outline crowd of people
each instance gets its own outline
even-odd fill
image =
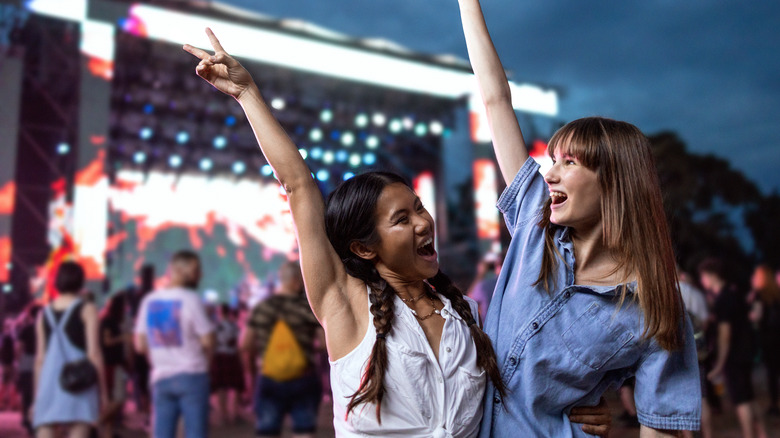
[[[315,436],[321,401],[329,395],[329,366],[325,354],[324,333],[307,302],[299,263],[292,262],[281,265],[275,292],[252,308],[205,304],[196,292],[201,267],[196,254],[183,250],[172,257],[169,284],[165,289],[145,291],[135,310],[143,316],[136,318],[131,302],[138,301],[138,288],[116,293],[104,302],[101,312],[81,292],[84,273],[76,263],[63,263],[56,278],[59,297],[44,307],[33,303],[17,316],[6,320],[0,343],[2,409],[20,411],[22,426],[36,436],[56,436],[46,424],[72,425],[69,436],[89,437],[93,424],[100,424],[101,436],[114,437],[129,405],[128,393],[134,393],[134,408],[143,414],[148,389],[139,388],[137,382],[149,382],[149,376],[137,376],[151,367],[136,369],[137,352],[151,359],[152,414],[150,432],[154,436],[171,436],[181,415],[189,436],[206,436],[210,418],[220,424],[234,424],[254,416],[258,436],[279,436],[285,416],[290,415],[296,437]],[[698,281],[682,271],[679,277],[681,295],[694,330],[703,397],[701,437],[714,437],[711,422],[713,412],[721,414],[727,405],[734,408],[744,437],[767,437],[763,416],[779,416],[780,358],[780,274],[767,265],[757,265],[750,280],[750,289],[742,291],[729,279],[722,261],[708,258],[698,265]],[[91,390],[74,395],[64,392],[55,380],[63,364],[86,355],[103,375]],[[484,259],[469,294],[481,305],[483,282],[494,288],[503,259],[495,254]],[[768,405],[758,406],[755,397],[754,370],[764,367],[769,395]],[[637,426],[633,384],[621,386],[621,401]],[[298,346],[291,354],[284,345]],[[165,347],[151,354],[150,346]],[[44,340],[40,351],[36,340]]]
[[[207,307],[196,293],[203,271],[198,255],[186,249],[171,255],[166,286],[154,290],[149,284],[109,298],[99,315],[96,304],[80,296],[85,272],[76,262],[63,262],[56,275],[57,297],[43,308],[31,307],[19,320],[17,349],[3,350],[3,392],[14,379],[14,363],[28,378],[18,387],[26,426],[39,437],[54,437],[58,426],[69,426],[71,437],[86,437],[96,429],[110,437],[122,420],[127,388],[132,388],[137,410],[150,418],[150,434],[160,438],[174,438],[180,419],[187,438],[208,436],[212,393],[220,422],[236,422],[243,395],[250,393],[257,436],[279,436],[285,416],[290,416],[295,437],[314,436],[323,393],[331,398],[336,436],[483,437],[608,435],[612,414],[601,398],[608,389],[622,386],[621,395],[643,436],[677,436],[701,429],[705,437],[712,436],[711,413],[720,408],[719,388],[725,387],[746,437],[767,437],[763,416],[756,405],[752,377],[756,356],[765,360],[771,392],[769,414],[777,414],[779,296],[776,276],[767,266],[757,267],[750,294],[739,291],[718,260],[703,260],[698,271],[702,295],[676,267],[649,140],[632,124],[598,117],[575,120],[558,129],[548,144],[552,167],[544,176],[526,149],[505,74],[491,40],[477,0],[459,0],[467,48],[486,108],[496,156],[506,187],[498,203],[511,237],[504,255],[487,260],[466,295],[439,269],[433,218],[404,177],[389,172],[367,172],[347,180],[324,199],[300,153],[273,116],[252,77],[207,28],[214,54],[186,44],[183,49],[198,58],[197,75],[241,104],[264,155],[287,194],[298,239],[299,261],[282,265],[275,294],[251,308]]]

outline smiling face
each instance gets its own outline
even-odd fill
[[[384,188],[377,202],[376,209],[376,232],[380,240],[369,248],[372,251],[376,268],[382,277],[388,279],[392,278],[407,282],[417,281],[431,278],[437,274],[439,266],[434,244],[435,225],[431,216],[411,189],[402,183],[393,183]]]
[[[554,164],[544,177],[550,190],[551,202],[551,210],[550,221],[556,225],[569,227],[582,231],[601,226],[601,208],[602,196],[597,173],[584,165],[581,160],[570,154],[567,147],[557,147],[552,157]]]

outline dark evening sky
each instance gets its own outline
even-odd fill
[[[633,122],[649,135],[666,129],[677,132],[693,152],[714,154],[728,160],[767,193],[780,190],[780,59],[780,2],[727,0],[718,2],[657,0],[640,2],[548,0],[544,1],[484,0],[482,4],[496,46],[505,66],[517,81],[532,81],[561,89],[560,118],[565,121],[588,115],[600,115]],[[437,54],[448,53],[467,58],[456,0],[223,0],[223,2],[280,18],[297,18],[357,37],[376,37],[391,40],[415,51]]]

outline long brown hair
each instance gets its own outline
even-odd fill
[[[780,301],[780,287],[775,278],[773,271],[768,265],[763,264],[757,266],[753,275],[760,275],[763,286],[756,288],[761,301],[767,305],[773,305],[776,301]]]
[[[376,211],[377,201],[385,187],[394,183],[402,183],[411,189],[410,185],[401,176],[383,172],[370,172],[348,179],[329,195],[326,208],[325,227],[330,242],[340,257],[348,274],[365,282],[371,290],[369,295],[370,309],[377,336],[358,390],[352,396],[347,408],[347,415],[362,403],[375,403],[377,419],[381,424],[381,405],[385,393],[384,376],[388,364],[387,339],[393,329],[395,289],[379,275],[372,261],[361,258],[350,250],[351,242],[359,242],[368,247],[379,242],[379,236],[376,230]],[[428,283],[440,294],[449,299],[453,307],[468,325],[477,351],[477,365],[485,371],[501,395],[506,394],[490,339],[478,326],[462,293],[440,270]]]
[[[661,347],[669,351],[682,346],[681,329],[684,309],[677,280],[673,250],[663,207],[660,187],[649,141],[638,128],[629,123],[598,117],[589,117],[570,122],[555,133],[549,142],[548,153],[553,156],[557,148],[575,157],[586,167],[596,172],[601,194],[601,209],[603,244],[616,255],[617,265],[615,270],[636,273],[638,286],[635,296],[644,315],[645,322],[643,336],[647,338],[655,337]],[[558,226],[550,222],[551,199],[543,207],[539,226],[545,228],[545,249],[540,274],[534,285],[542,285],[549,293],[555,286],[554,273],[561,257],[554,243],[554,235]],[[624,303],[627,292],[626,287],[619,290],[619,304]]]

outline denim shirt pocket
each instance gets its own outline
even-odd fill
[[[579,362],[595,370],[599,370],[611,359],[628,343],[633,339],[634,334],[619,324],[615,324],[615,311],[613,306],[603,307],[595,301],[576,319],[562,335],[563,343],[574,358]]]

